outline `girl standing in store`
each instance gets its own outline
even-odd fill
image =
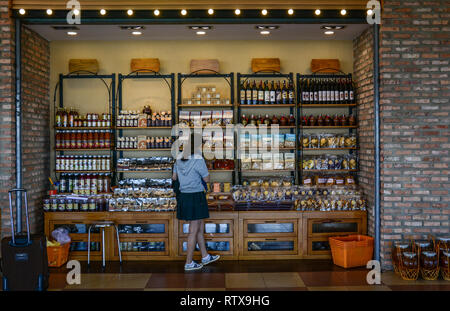
[[[178,158],[174,166],[172,177],[177,195],[177,218],[188,222],[189,226],[189,230],[186,262],[184,267],[185,271],[197,270],[208,264],[218,260],[221,256],[208,254],[204,237],[204,219],[209,218],[209,211],[205,193],[206,185],[210,180],[209,172],[208,172],[205,161],[201,155],[202,137],[194,134],[192,134],[183,151],[181,158]],[[193,261],[193,254],[197,243],[199,245],[202,256],[201,264]]]

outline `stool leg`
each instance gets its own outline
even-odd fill
[[[118,228],[115,224],[114,227],[115,228],[117,241],[119,254],[119,259],[121,265],[122,263],[121,248],[119,234]]]
[[[105,268],[105,228],[102,228],[102,260],[103,268]]]
[[[89,224],[88,233],[88,267],[90,264],[90,240],[91,230],[92,226],[90,225]]]

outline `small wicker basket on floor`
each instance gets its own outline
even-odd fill
[[[421,268],[420,270],[422,278],[425,280],[437,280],[439,276],[439,273],[440,269],[438,265],[436,269],[425,269]]]

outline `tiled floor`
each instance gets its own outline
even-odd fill
[[[108,263],[106,268],[103,272],[99,262],[92,263],[90,269],[82,262],[81,285],[66,285],[66,268],[51,269],[49,290],[108,290],[157,291],[195,291],[199,290],[216,291],[246,291],[250,290],[299,291],[405,291],[413,290],[418,291],[450,291],[450,282],[445,280],[431,281],[420,280],[413,282],[403,280],[392,272],[382,273],[382,285],[368,285],[366,281],[367,270],[363,268],[345,269],[333,265],[331,261],[325,260],[298,260],[294,261],[221,261],[210,265],[199,271],[184,273],[182,262],[124,262],[122,266],[117,263]]]

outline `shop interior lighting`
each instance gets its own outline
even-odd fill
[[[136,31],[145,29],[145,27],[143,26],[121,26],[119,27],[123,30],[131,30]]]
[[[133,31],[132,34],[136,36],[142,35],[142,32],[140,31]]]
[[[320,9],[316,9],[315,11],[315,15],[317,15],[317,16],[321,14],[321,10]]]
[[[265,16],[267,15],[268,11],[265,9],[264,8],[261,12],[262,15]]]
[[[240,15],[241,13],[240,9],[236,9],[235,11],[235,15]]]
[[[155,16],[159,16],[160,15],[160,11],[157,9],[155,9],[153,13]]]
[[[47,15],[52,15],[53,13],[52,9],[47,9],[46,12]]]
[[[74,9],[73,11],[74,15],[78,16],[80,13],[81,12],[77,9]]]
[[[134,12],[132,11],[134,10],[129,9],[127,12],[128,15],[131,16],[132,16]]]
[[[373,14],[373,10],[369,9],[368,11],[367,9],[367,15],[370,16]]]
[[[209,9],[208,12],[209,15],[213,15],[214,14],[214,10],[213,9]]]
[[[262,35],[269,35],[270,33],[270,31],[266,30],[264,30],[259,33]]]
[[[289,15],[293,15],[294,14],[294,10],[293,9],[289,9],[288,12]]]
[[[334,33],[334,31],[330,30],[328,30],[323,33],[326,35],[333,35]]]
[[[76,36],[77,34],[77,32],[73,31],[69,31],[66,33],[70,36]]]
[[[342,9],[340,12],[341,15],[344,16],[348,13],[347,12],[345,9]]]
[[[101,9],[100,12],[101,15],[106,15],[106,10],[105,9]]]
[[[343,29],[346,27],[343,25],[324,25],[326,26],[321,26],[321,29],[330,30],[338,30]]]
[[[204,31],[197,31],[196,34],[199,35],[204,35],[207,33]]]
[[[181,13],[183,16],[187,15],[187,12],[184,8],[182,11],[181,9]]]
[[[214,28],[211,26],[188,26],[189,29],[194,30],[210,30]]]
[[[20,10],[19,8],[19,12],[22,16],[23,15],[26,13],[25,9],[21,8]]]
[[[259,25],[254,27],[257,29],[262,30],[274,30],[279,29],[279,26],[275,25]]]

